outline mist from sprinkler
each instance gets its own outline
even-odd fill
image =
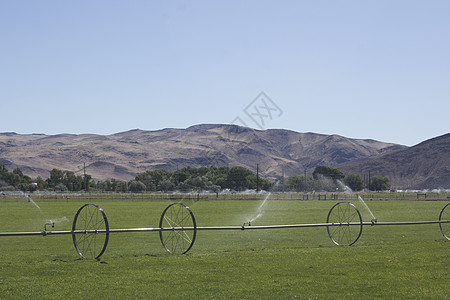
[[[40,209],[40,207],[31,199],[30,195],[28,195],[24,193],[24,194],[27,198],[29,203],[30,201],[36,208]]]
[[[52,226],[50,227],[54,228],[56,223],[57,224],[68,222],[70,220],[65,216],[57,218],[51,219],[49,219],[44,225],[44,229],[43,233],[45,236],[47,226]],[[35,207],[39,209],[40,213],[43,214],[43,213],[40,207],[34,202],[29,194],[24,193],[24,195],[27,199],[29,203],[32,203]]]
[[[358,199],[363,205],[369,213],[370,214],[372,218],[371,220],[372,224],[376,223],[377,221],[376,217],[374,215],[370,209],[361,196],[358,195]],[[336,180],[337,183],[342,190],[347,193],[352,193],[353,191],[352,189],[339,180]]]
[[[353,190],[338,179],[336,181],[340,189],[345,193],[353,193]]]
[[[247,224],[249,226],[251,226],[251,222],[252,223],[259,218],[263,216],[264,212],[264,207],[267,201],[270,198],[271,194],[271,193],[270,190],[262,202],[259,206],[256,211],[256,215],[245,223],[244,223],[243,227],[244,226]],[[279,181],[277,181],[274,186],[275,188],[279,183]]]
[[[54,224],[58,224],[67,222],[70,220],[67,217],[63,216],[64,217],[54,219],[50,219],[49,222]]]
[[[44,230],[42,231],[42,235],[45,236],[49,233],[47,230],[47,226],[51,226],[51,228],[54,228],[55,227],[55,223],[51,222],[49,223],[45,223],[44,226]]]
[[[271,194],[270,192],[269,192],[264,199],[256,211],[256,216],[249,220],[247,223],[250,224],[262,216],[264,212],[263,213],[263,209],[265,205]]]
[[[363,204],[370,214],[372,218],[371,220],[372,224],[376,223],[377,221],[376,217],[374,215],[370,209],[361,196],[358,195],[358,200]]]

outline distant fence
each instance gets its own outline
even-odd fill
[[[34,199],[59,199],[63,200],[78,199],[127,199],[170,200],[174,202],[198,201],[203,200],[261,200],[269,194],[265,192],[259,193],[235,193],[231,192],[227,193],[201,193],[197,192],[187,193],[161,193],[157,192],[147,193],[96,193],[92,192],[86,193],[85,192],[75,193],[37,192],[29,194],[24,194],[23,192],[0,192],[0,199],[13,198],[25,198],[29,195]],[[331,193],[323,192],[319,193],[313,192],[306,193],[302,192],[275,192],[270,194],[270,200],[349,200],[355,200],[360,196],[365,199],[370,200],[384,200],[388,199],[397,200],[424,200],[428,201],[439,200],[450,200],[450,192],[444,192],[438,193],[430,192],[426,193],[416,192],[386,192],[364,193],[357,193],[337,192]]]
[[[427,193],[417,193],[417,199],[420,199],[422,197],[424,199],[428,198],[427,197]]]

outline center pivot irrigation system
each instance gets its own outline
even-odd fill
[[[106,215],[102,208],[94,204],[86,204],[79,208],[75,215],[71,231],[47,231],[47,225],[54,227],[54,223],[48,223],[44,225],[44,232],[18,232],[0,233],[0,236],[15,236],[68,234],[72,235],[74,245],[76,250],[81,257],[99,259],[107,247],[110,233],[159,231],[160,240],[166,251],[172,254],[186,254],[192,247],[196,238],[197,230],[243,230],[294,228],[311,227],[327,227],[328,234],[333,243],[337,245],[353,245],[361,235],[363,226],[439,224],[441,232],[446,239],[450,240],[450,203],[444,206],[440,212],[438,221],[398,222],[377,222],[375,218],[370,222],[363,222],[359,210],[352,204],[348,202],[338,202],[329,210],[326,223],[258,226],[252,226],[250,222],[245,223],[241,226],[203,227],[198,227],[193,213],[189,207],[181,203],[173,203],[166,207],[161,216],[158,228],[110,229]]]

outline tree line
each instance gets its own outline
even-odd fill
[[[276,182],[273,188],[274,191],[295,191],[299,192],[304,191],[325,191],[330,192],[341,191],[339,192],[368,190],[373,191],[381,191],[390,190],[391,186],[389,177],[378,175],[365,179],[363,175],[358,172],[351,172],[346,175],[340,170],[335,168],[324,166],[317,166],[313,172],[311,177],[296,175],[286,178],[280,177]]]
[[[311,176],[304,176],[296,175],[288,177],[280,177],[273,181],[262,178],[246,168],[238,166],[230,167],[203,167],[197,168],[187,167],[171,172],[164,169],[150,170],[137,175],[134,179],[127,181],[112,179],[101,181],[94,180],[91,175],[77,175],[73,172],[56,169],[51,170],[49,178],[45,180],[38,176],[35,180],[24,174],[18,167],[11,172],[5,166],[0,164],[0,191],[17,190],[32,192],[38,190],[45,190],[62,192],[67,191],[130,192],[149,192],[154,191],[167,192],[180,191],[178,192],[206,191],[217,192],[225,190],[236,191],[252,190],[309,192],[314,191],[327,191],[331,192],[351,190],[356,191],[367,189],[374,191],[390,190],[390,181],[388,177],[374,176],[366,183],[361,173],[353,172],[346,175],[340,170],[325,166],[317,166]]]

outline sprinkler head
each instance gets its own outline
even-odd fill
[[[56,223],[52,222],[50,223],[45,223],[44,226],[44,232],[48,231],[47,230],[47,225],[51,226],[53,229],[55,224]]]

